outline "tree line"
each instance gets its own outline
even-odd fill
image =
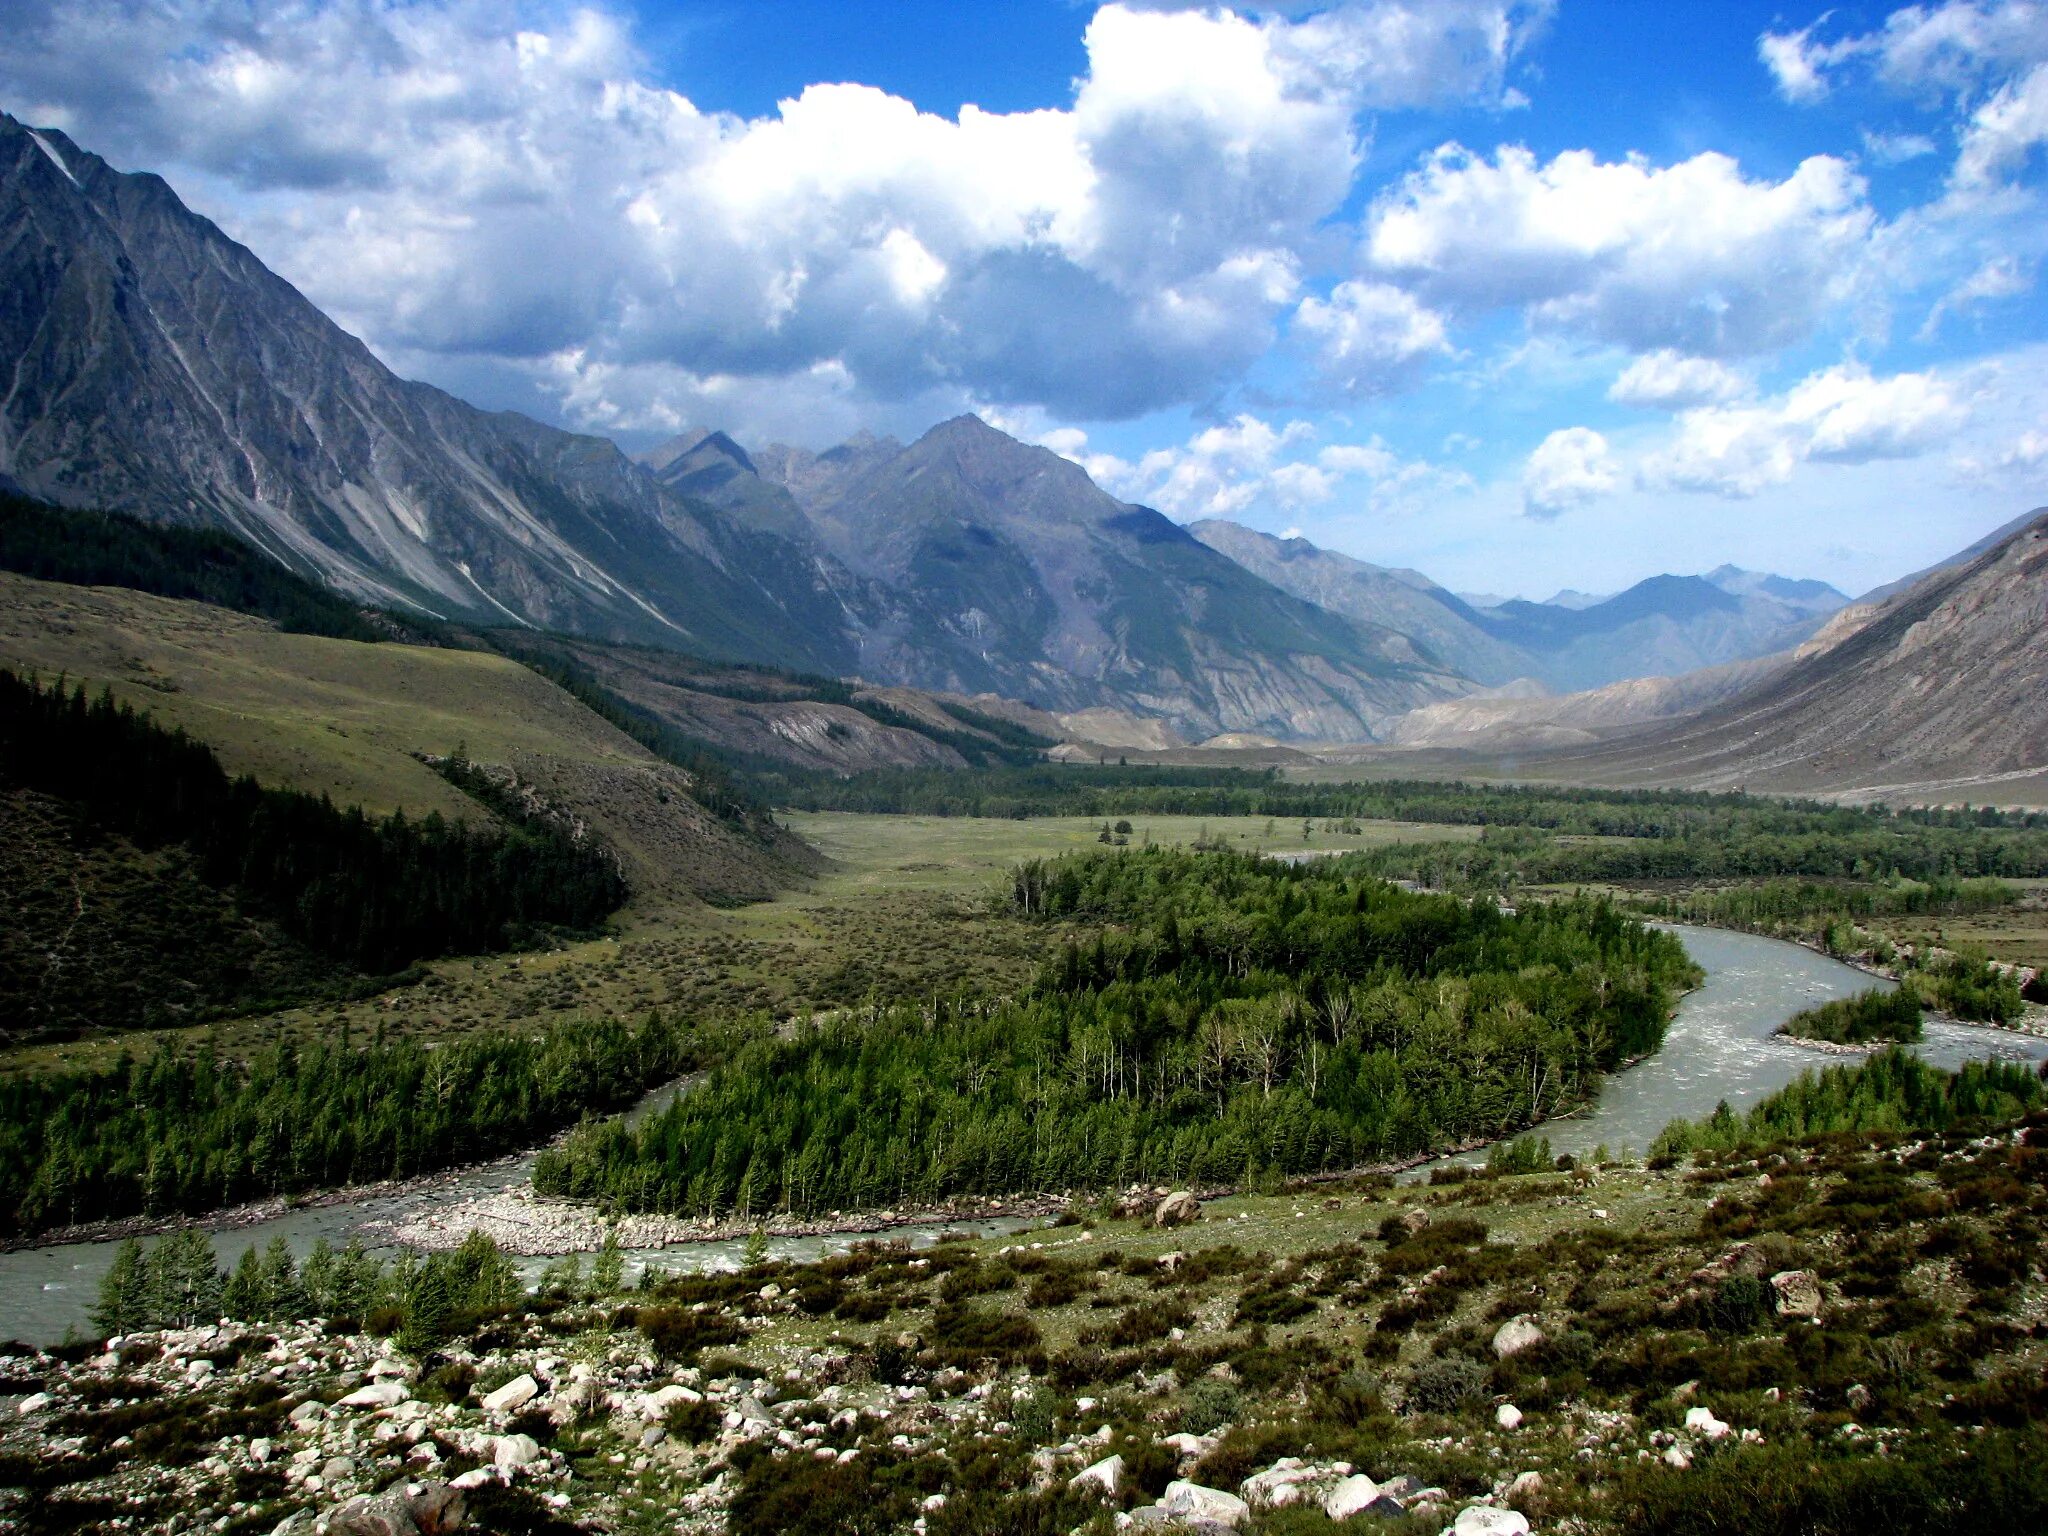
[[[1236,1182],[1349,1167],[1504,1134],[1584,1098],[1607,1070],[1658,1045],[1675,995],[1699,976],[1677,942],[1594,900],[1560,902],[1509,917],[1488,903],[1413,894],[1332,868],[1282,866],[1237,855],[1151,850],[1024,865],[1013,884],[1017,912],[1036,921],[1101,918],[1120,930],[1068,950],[1024,997],[870,1008],[750,1042],[667,1110],[634,1124],[586,1125],[538,1159],[535,1188],[637,1209],[744,1214],[883,1206],[962,1193],[1109,1187],[1135,1181]]]
[[[0,784],[35,790],[76,806],[99,834],[124,838],[144,849],[180,844],[192,852],[201,880],[235,895],[295,938],[332,958],[374,973],[393,972],[421,958],[513,947],[546,927],[589,931],[624,901],[626,885],[610,851],[535,818],[503,829],[475,830],[431,814],[419,820],[338,809],[324,796],[264,787],[248,776],[231,778],[208,747],[112,699],[0,670]]]
[[[345,1036],[302,1050],[285,1041],[245,1062],[212,1053],[180,1054],[166,1042],[146,1057],[124,1054],[111,1066],[0,1078],[0,1235],[23,1235],[75,1223],[142,1215],[197,1214],[258,1199],[425,1173],[476,1162],[529,1146],[583,1116],[625,1109],[648,1089],[701,1066],[720,1045],[712,1036],[658,1012],[636,1024],[581,1019],[527,1037],[492,1032],[430,1047],[407,1039],[358,1047]]]

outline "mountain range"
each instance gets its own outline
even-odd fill
[[[1672,675],[1756,658],[1796,646],[1850,600],[1829,586],[1724,566],[1703,576],[1657,575],[1611,597],[1565,592],[1542,604],[1510,599],[1480,608],[1413,571],[1384,568],[1293,538],[1278,538],[1220,519],[1191,524],[1194,535],[1285,590],[1349,617],[1380,615],[1444,662],[1485,686],[1500,686],[1525,677],[1561,693],[1585,690],[1628,678]]]
[[[748,448],[717,429],[698,428],[633,459],[608,440],[473,406],[430,386],[404,380],[152,175],[120,173],[69,139],[0,115],[0,347],[16,364],[0,413],[0,486],[60,504],[126,509],[156,521],[221,528],[356,599],[402,611],[775,667],[970,700],[1097,745],[1391,742],[1430,746],[1508,739],[1590,751],[1613,734],[1676,718],[1727,719],[1874,642],[1901,610],[2027,532],[2014,524],[1930,573],[1850,602],[1827,584],[1734,568],[1653,577],[1617,594],[1471,602],[1425,577],[1215,519],[1186,526],[1108,494],[1076,463],[962,415],[908,443],[864,433],[823,453],[777,444]],[[676,711],[719,714],[734,730],[810,731],[675,697],[660,665],[626,670]],[[1961,658],[1980,642],[1966,634],[2025,601],[2008,593],[1947,641]],[[1939,710],[1920,747],[1979,739]],[[932,750],[876,738],[876,752]]]

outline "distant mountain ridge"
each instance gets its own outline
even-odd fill
[[[1444,588],[1313,545],[1304,539],[1280,539],[1221,519],[1191,524],[1193,534],[1275,584],[1361,622],[1381,621],[1402,630],[1437,658],[1490,687],[1526,677],[1568,694],[1632,678],[1677,675],[1790,650],[1848,601],[1824,583],[1793,580],[1724,566],[1705,576],[1657,575],[1608,598],[1564,592],[1571,602],[1508,600],[1491,607],[1476,606]]]

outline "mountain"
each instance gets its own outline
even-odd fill
[[[1859,607],[1881,604],[1889,598],[1908,589],[1931,575],[1972,561],[1988,550],[2000,544],[2040,516],[2042,509],[2037,508],[2002,525],[1943,561],[1880,586],[1862,595],[1856,602]]]
[[[1112,498],[1068,460],[964,415],[935,427],[910,446],[865,434],[823,454],[777,445],[750,452],[695,432],[657,450],[646,462],[707,497],[736,521],[771,518],[840,572],[846,610],[858,617],[856,670],[865,677],[954,694],[998,694],[1074,717],[1107,709],[1160,720],[1188,740],[1249,731],[1291,739],[1364,740],[1409,707],[1470,690],[1470,682],[1387,626],[1357,623],[1288,594],[1208,548],[1159,513]]]
[[[1279,587],[1360,622],[1385,625],[1409,636],[1419,649],[1490,687],[1526,676],[1557,692],[1580,692],[1634,677],[1671,676],[1765,656],[1794,647],[1848,600],[1823,583],[1800,582],[1725,566],[1705,577],[1661,575],[1603,599],[1567,590],[1545,604],[1516,599],[1481,607],[1412,573],[1375,566],[1297,539],[1280,539],[1220,519],[1190,525],[1194,535]]]
[[[2039,509],[1972,558],[1944,566],[1878,605],[1860,621],[1840,624],[1829,642],[1807,646],[1791,663],[1730,699],[1682,722],[1650,730],[1593,752],[1547,759],[1542,770],[1600,781],[1792,792],[1821,791],[1907,799],[1998,798],[2001,785],[2048,781],[2048,509]]]
[[[846,621],[828,581],[762,517],[745,526],[666,486],[604,439],[564,432],[512,413],[486,413],[429,386],[401,380],[248,251],[186,208],[158,176],[119,173],[54,130],[33,130],[0,114],[0,354],[14,360],[13,385],[0,409],[0,474],[27,492],[68,506],[110,506],[161,521],[226,528],[293,568],[371,602],[432,613],[647,640],[705,652],[838,671],[851,660]]]
[[[1208,546],[1284,590],[1354,621],[1388,627],[1408,636],[1420,652],[1486,685],[1497,685],[1534,672],[1528,653],[1493,636],[1476,610],[1460,598],[1415,573],[1378,566],[1315,545],[1303,538],[1278,538],[1221,518],[1190,523],[1188,531]]]

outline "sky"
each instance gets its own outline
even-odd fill
[[[1935,561],[2048,498],[2048,314],[2037,288],[2048,234],[2048,0],[1934,0],[1909,7],[1618,0],[1389,0],[1237,7],[1051,0],[560,4],[531,0],[0,0],[0,107],[132,170],[153,170],[405,375],[640,448],[694,424],[821,449],[864,428],[908,438],[964,410],[1075,459],[1113,493],[1185,520],[1223,516],[1474,591],[1537,598],[1731,563],[1863,590]]]

